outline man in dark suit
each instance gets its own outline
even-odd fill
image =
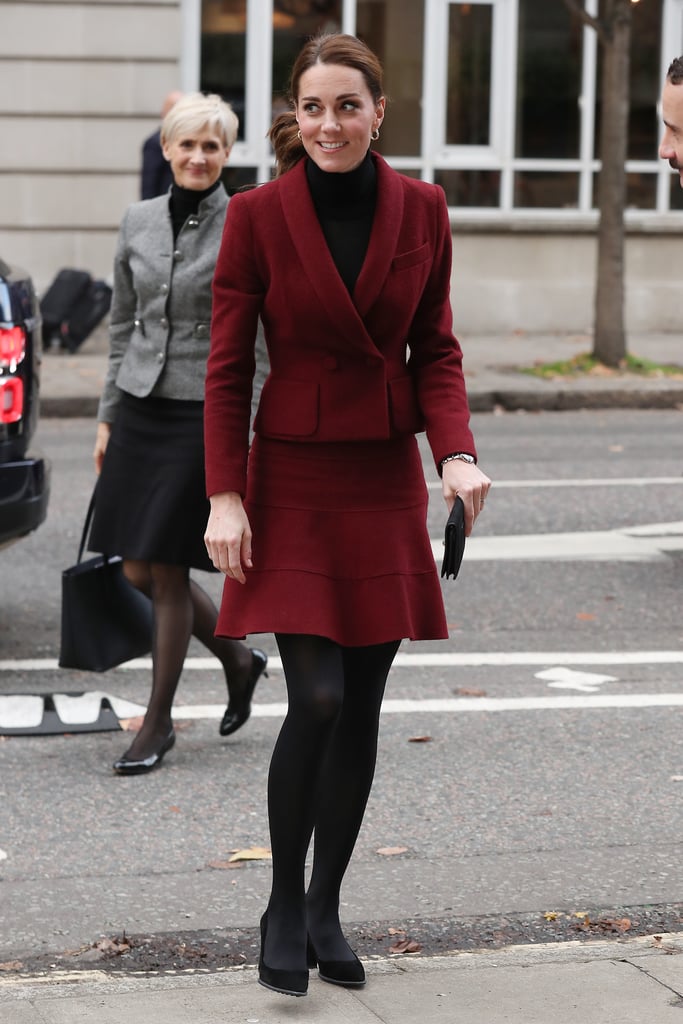
[[[141,185],[141,199],[149,199],[166,193],[172,183],[172,174],[169,162],[164,158],[160,141],[160,129],[158,129],[145,140],[142,149]],[[166,97],[162,107],[160,119],[162,121],[171,108],[181,97],[183,93],[177,90],[169,93]]]

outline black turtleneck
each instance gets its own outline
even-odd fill
[[[172,185],[170,199],[170,211],[172,220],[174,241],[176,240],[182,227],[189,216],[197,213],[200,203],[222,185],[220,177],[208,190],[194,190],[185,188],[174,183]]]
[[[307,178],[313,201],[325,238],[338,271],[348,290],[352,293],[366,254],[373,222],[376,200],[376,170],[369,151],[362,163],[352,171],[341,173],[324,172],[310,158],[306,164]]]

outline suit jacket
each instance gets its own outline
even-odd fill
[[[107,373],[97,419],[113,422],[122,390],[139,397],[151,395],[184,400],[203,400],[212,306],[211,284],[229,198],[222,186],[200,203],[197,215],[188,217],[174,243],[168,195],[132,204],[125,212],[120,228],[114,264],[114,279],[110,321],[110,353]]]
[[[160,139],[160,130],[158,129],[145,140],[142,149],[141,184],[141,199],[143,200],[167,193],[173,181],[173,177],[170,163],[164,157]]]
[[[258,435],[295,442],[384,440],[426,428],[436,462],[455,450],[475,453],[458,343],[453,335],[450,301],[451,233],[443,189],[400,175],[374,153],[377,175],[377,201],[369,245],[353,294],[349,293],[335,267],[312,203],[303,160],[281,178],[231,199],[216,269],[205,413],[208,495],[228,490],[245,494],[250,388],[256,320],[261,314],[270,360],[270,373],[264,385],[254,427]]]

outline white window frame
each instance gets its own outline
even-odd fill
[[[597,34],[589,25],[583,28],[583,69],[579,103],[582,115],[579,154],[575,160],[517,159],[514,154],[518,17],[519,0],[469,0],[493,8],[492,69],[489,146],[445,145],[448,20],[450,6],[467,0],[414,0],[425,4],[421,154],[390,158],[396,168],[419,168],[424,180],[433,181],[437,170],[499,170],[501,174],[500,204],[492,208],[451,208],[452,219],[496,220],[518,218],[537,222],[593,220],[598,216],[592,207],[594,176],[600,165],[593,152],[595,103],[597,90]],[[235,143],[229,163],[235,167],[254,167],[259,181],[269,180],[274,162],[267,136],[272,104],[272,28],[273,0],[247,0],[245,140]],[[578,207],[564,210],[513,207],[515,171],[572,171],[579,174]],[[201,0],[180,0],[182,40],[180,67],[180,87],[187,92],[199,88],[200,75]],[[643,221],[662,215],[683,217],[678,211],[669,213],[670,168],[655,155],[651,161],[628,161],[627,171],[652,173],[657,176],[657,210],[627,211],[627,219]],[[664,0],[661,41],[661,82],[673,57],[683,54],[683,0]],[[341,0],[342,32],[356,33],[357,0]],[[584,0],[587,12],[596,16],[599,0]]]

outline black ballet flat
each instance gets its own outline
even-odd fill
[[[309,935],[307,945],[307,960],[309,969],[314,969],[317,965],[319,978],[323,981],[345,987],[363,987],[367,981],[364,968],[357,956],[353,952],[353,960],[335,961],[325,961],[319,959]]]
[[[157,751],[150,755],[146,758],[137,760],[129,758],[126,752],[113,764],[113,770],[120,775],[135,775],[147,773],[151,771],[156,767],[160,765],[165,754],[174,746],[176,738],[174,729],[172,729]]]
[[[219,728],[220,736],[226,736],[232,734],[244,725],[250,717],[251,711],[251,702],[255,687],[261,675],[268,676],[266,669],[267,663],[267,655],[259,649],[251,649],[252,668],[242,693],[239,697],[230,698]]]
[[[264,963],[263,954],[267,929],[267,912],[262,915],[260,924],[261,936],[261,947],[258,966],[259,984],[272,991],[286,995],[301,997],[307,994],[309,975],[308,970],[286,970],[270,968]]]

